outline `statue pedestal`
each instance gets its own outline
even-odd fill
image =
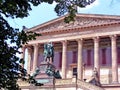
[[[39,64],[40,74],[36,76],[36,80],[39,82],[45,84],[43,85],[48,84],[46,85],[50,84],[53,84],[53,76],[50,76],[46,74],[46,71],[49,66],[52,66],[52,70],[55,70],[55,66],[53,64],[46,62],[41,62],[40,66]]]

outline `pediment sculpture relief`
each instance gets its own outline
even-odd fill
[[[89,26],[100,25],[109,23],[117,21],[118,20],[113,19],[109,19],[95,18],[87,18],[80,17],[76,18],[75,22],[73,22],[69,23],[69,24],[64,22],[64,20],[59,20],[61,21],[54,22],[43,27],[42,27],[38,30],[36,31],[43,32],[55,30],[67,29],[71,28],[82,27]]]

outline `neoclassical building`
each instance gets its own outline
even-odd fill
[[[26,33],[28,31],[30,31],[42,34],[35,40],[29,41],[27,45],[24,45],[23,49],[23,57],[25,57],[25,51],[26,51],[28,55],[27,56],[28,59],[27,64],[27,70],[29,74],[33,73],[38,66],[43,62],[43,48],[45,43],[52,42],[54,46],[54,61],[53,63],[58,70],[59,70],[62,77],[62,79],[60,80],[56,80],[55,85],[56,90],[66,89],[71,90],[83,90],[103,90],[101,89],[110,90],[120,90],[120,59],[120,16],[103,15],[87,14],[78,14],[77,13],[75,22],[67,23],[64,22],[64,17],[66,16],[60,17],[42,24],[36,26],[29,29],[25,29]],[[102,88],[95,87],[95,85],[91,85],[91,84],[87,82],[92,78],[94,68],[96,68],[98,73],[100,84],[101,82]],[[48,89],[53,86],[46,85],[41,87],[36,87],[36,90],[43,90]],[[48,78],[42,74],[40,74],[35,78],[41,79]],[[24,89],[29,87],[30,90],[30,87],[28,84],[27,86],[23,85],[22,88]],[[77,75],[76,79],[73,76]],[[74,83],[74,78],[76,81]],[[35,86],[34,89],[35,90]]]

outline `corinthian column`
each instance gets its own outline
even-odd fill
[[[34,47],[34,53],[33,66],[33,72],[34,72],[37,66],[38,56],[38,51],[39,47],[38,44],[35,44]]]
[[[100,75],[100,70],[99,57],[99,37],[95,37],[94,40],[94,68],[96,68],[98,73],[98,80]]]
[[[111,36],[111,46],[112,60],[112,82],[114,83],[118,83],[118,71],[117,58],[117,51],[116,40],[116,36],[114,35],[115,36]]]
[[[77,70],[78,74],[77,72],[78,76],[78,79],[82,80],[83,76],[82,78],[83,74],[82,63],[82,39],[77,40],[78,42],[78,57]]]
[[[28,49],[28,54],[27,67],[27,71],[29,75],[31,70],[31,65],[32,55],[32,51],[31,47],[26,48]]]
[[[22,51],[21,56],[20,58],[24,60],[22,62],[21,65],[24,69],[24,65],[25,53],[25,48],[24,45],[21,49],[21,53]]]
[[[66,67],[67,55],[67,41],[63,41],[62,44],[62,77],[63,79],[66,78]]]

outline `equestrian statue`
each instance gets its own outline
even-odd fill
[[[44,51],[43,55],[44,57],[44,61],[47,62],[47,66],[46,73],[48,76],[53,76],[55,78],[60,79],[61,78],[60,74],[58,70],[57,71],[54,65],[53,66],[54,58],[54,48],[52,43],[48,43],[44,44]]]
[[[54,65],[53,66],[54,58],[54,48],[52,43],[51,42],[49,43],[45,43],[44,46],[44,50],[43,54],[44,58],[44,62],[47,66],[45,69],[45,72],[48,76],[53,77],[57,79],[61,79],[61,76],[58,70],[57,71]],[[44,68],[44,63],[43,66],[42,65],[41,63],[41,66],[36,68],[35,72],[31,75],[31,78],[35,79],[36,76],[40,74],[41,68],[42,67]]]

